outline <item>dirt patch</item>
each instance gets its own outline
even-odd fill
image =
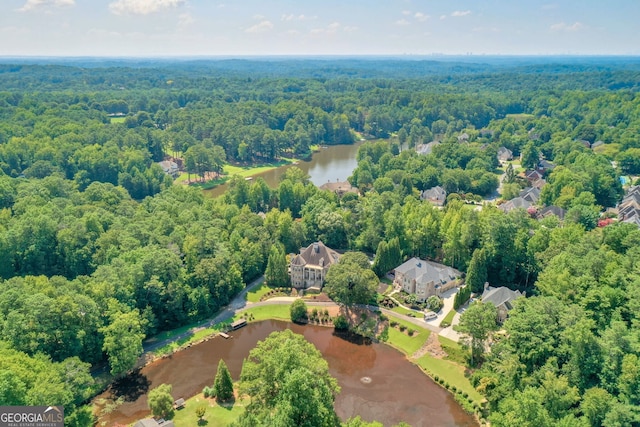
[[[438,359],[442,359],[448,355],[444,350],[441,345],[439,341],[437,333],[432,332],[423,346],[412,355],[412,359],[417,359],[421,357],[426,354]]]

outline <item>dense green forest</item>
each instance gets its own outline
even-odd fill
[[[600,215],[623,197],[619,175],[640,175],[640,62],[635,59],[560,59],[554,60],[435,61],[349,60],[122,62],[79,61],[59,64],[0,63],[0,354],[0,402],[7,404],[64,404],[69,414],[94,392],[89,367],[107,363],[115,376],[129,370],[140,353],[144,338],[212,315],[264,270],[274,241],[282,244],[288,254],[318,239],[333,248],[374,253],[398,246],[403,259],[414,256],[438,260],[466,272],[468,285],[480,292],[485,281],[527,292],[504,325],[506,332],[473,375],[474,384],[488,399],[493,425],[625,426],[640,423],[640,310],[636,296],[640,289],[640,229],[628,223],[597,227]],[[216,199],[205,198],[199,189],[175,185],[156,163],[168,156],[183,157],[191,172],[219,170],[226,162],[250,164],[309,156],[313,145],[354,143],[355,133],[384,141],[362,144],[351,181],[362,193],[339,196],[318,190],[298,168],[291,168],[276,189],[262,181],[231,178],[228,193]],[[490,203],[477,211],[471,203],[496,193],[500,172],[496,154],[502,146],[525,158],[541,154],[557,166],[547,173],[541,201],[568,210],[563,222],[554,217],[538,220],[522,209],[505,214]],[[420,191],[441,184],[449,194],[447,205],[441,210],[420,199]],[[429,155],[419,155],[413,147],[434,140],[441,141]],[[85,425],[80,409],[69,418],[70,425]],[[584,143],[604,142],[595,150]]]

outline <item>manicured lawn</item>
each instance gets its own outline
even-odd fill
[[[464,392],[468,393],[469,397],[480,404],[483,398],[473,387],[469,381],[465,376],[465,367],[448,360],[434,358],[428,354],[421,357],[416,361],[418,365],[433,375],[436,375],[443,379],[451,385]]]
[[[391,309],[392,311],[400,314],[418,318],[421,314],[420,313],[413,310],[407,309],[403,307],[398,306]]]
[[[234,321],[242,317],[242,314],[246,314],[251,313],[255,317],[250,321],[258,321],[270,319],[276,319],[281,320],[290,321],[290,304],[279,305],[272,305],[262,306],[250,308],[243,312],[234,316]]]
[[[176,411],[173,419],[174,423],[177,427],[186,426],[196,426],[200,425],[210,427],[222,427],[227,426],[236,420],[241,415],[244,410],[244,406],[245,402],[241,400],[221,406],[211,400],[204,398],[201,393],[187,400],[184,408]],[[202,406],[206,406],[206,411],[202,423],[198,423],[198,418],[195,412],[197,408]]]
[[[127,117],[110,117],[110,123],[124,123],[126,118]]]
[[[259,302],[262,297],[263,296],[271,290],[273,289],[267,285],[267,284],[263,282],[260,287],[257,287],[253,289],[246,294],[246,300],[249,302]]]
[[[403,325],[416,331],[413,336],[409,336],[405,333],[393,327],[389,326],[389,337],[387,344],[391,345],[409,356],[421,348],[429,336],[430,331],[408,322],[394,317],[389,318]]]
[[[450,310],[440,324],[440,327],[445,327],[450,326],[456,313],[456,311],[452,309],[453,310]]]
[[[264,164],[259,166],[248,166],[244,167],[232,165],[225,165],[223,169],[224,173],[225,174],[230,176],[235,175],[239,175],[243,177],[248,177],[291,163],[296,160],[285,159],[278,162],[268,164]]]
[[[531,119],[535,117],[533,114],[519,113],[517,114],[506,114],[506,118],[510,118],[515,120],[518,121],[529,119]]]

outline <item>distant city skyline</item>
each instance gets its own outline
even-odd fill
[[[559,0],[555,1],[471,0],[368,0],[339,1],[249,0],[1,0],[0,6],[0,56],[96,56],[129,57],[297,55],[566,55],[640,55],[640,32],[638,28],[640,0]]]

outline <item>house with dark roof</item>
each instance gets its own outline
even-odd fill
[[[497,157],[500,162],[505,162],[513,159],[513,152],[509,149],[507,149],[507,148],[503,146],[499,148],[497,153]]]
[[[510,200],[498,206],[503,212],[507,213],[515,209],[523,209],[525,210],[534,204],[521,197],[517,197]]]
[[[420,199],[428,201],[437,206],[444,206],[447,197],[447,193],[442,186],[437,186],[421,192]]]
[[[537,219],[545,218],[551,216],[556,216],[558,219],[563,220],[566,214],[566,212],[564,209],[554,205],[548,206],[543,208],[537,212]]]
[[[524,189],[519,193],[519,197],[520,197],[529,202],[532,204],[536,204],[538,201],[540,197],[540,189],[535,187],[528,187]]]
[[[314,288],[321,291],[329,267],[335,264],[339,261],[340,255],[335,251],[327,247],[320,241],[312,244],[305,248],[301,248],[300,254],[291,256],[290,267],[291,283],[293,288],[306,289]]]
[[[542,159],[538,164],[538,168],[537,166],[538,171],[542,173],[543,174],[547,172],[548,171],[552,171],[556,166],[555,164],[544,159]]]
[[[536,170],[530,170],[525,172],[525,177],[530,183],[539,180],[543,178],[543,174],[540,172]]]
[[[454,268],[430,261],[422,260],[415,257],[395,268],[394,273],[395,277],[394,284],[401,287],[405,292],[416,295],[418,301],[424,301],[434,295],[440,296],[444,292],[459,285],[462,273]]]
[[[513,307],[513,301],[525,295],[518,291],[514,291],[506,287],[491,288],[486,282],[485,284],[485,289],[482,295],[481,299],[483,303],[491,303],[497,308],[498,314],[498,321],[503,322],[507,317],[509,312]]]
[[[640,226],[640,186],[636,185],[631,187],[627,190],[626,194],[622,201],[618,205],[618,221],[635,224]]]

